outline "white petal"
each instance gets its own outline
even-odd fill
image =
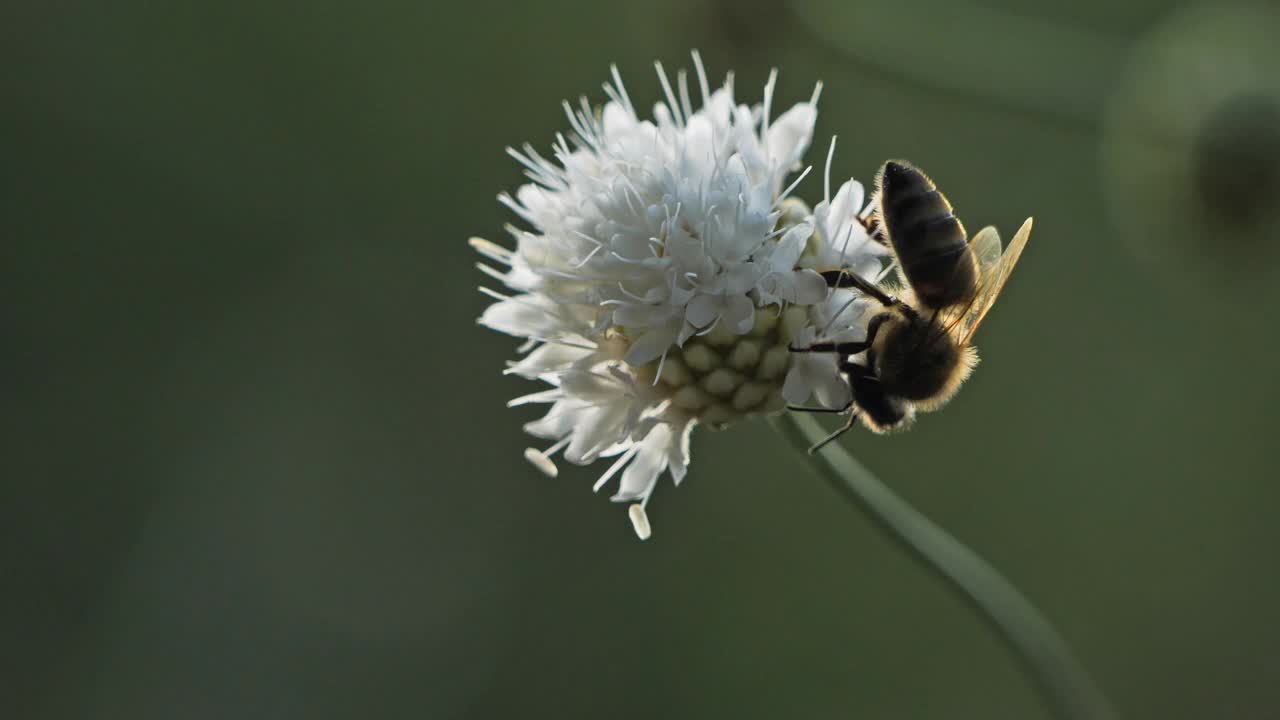
[[[848,194],[848,201],[852,209],[854,215],[859,214],[864,207],[865,193],[864,187],[860,182],[850,179],[841,189],[843,190],[847,188]]]
[[[597,404],[616,400],[625,396],[627,388],[623,385],[612,375],[601,372],[576,370],[564,373],[561,377],[561,389],[568,395],[590,403]]]
[[[569,402],[561,401],[554,404],[547,414],[537,420],[525,424],[523,428],[525,432],[536,437],[558,440],[569,434],[580,420],[580,410],[571,409]]]
[[[782,393],[783,397],[788,403],[798,405],[806,402],[812,393],[812,389],[799,364],[794,361],[785,378]]]
[[[785,169],[795,168],[811,142],[817,114],[816,108],[808,102],[795,105],[773,121],[770,126],[768,138],[769,150],[775,162]]]
[[[751,330],[754,324],[754,315],[755,309],[751,299],[744,295],[728,296],[725,310],[722,316],[722,321],[729,324],[737,334],[745,334]]]
[[[803,252],[807,241],[813,232],[813,225],[806,222],[790,228],[781,238],[769,259],[770,268],[776,272],[785,272],[794,270],[799,259]]]
[[[744,294],[754,286],[760,274],[760,267],[753,263],[740,263],[729,268],[724,275],[723,289],[726,293],[737,294]]]
[[[703,293],[699,293],[688,303],[685,319],[692,325],[703,328],[708,327],[719,317],[723,309],[724,297]]]
[[[872,280],[878,275],[882,269],[882,264],[877,254],[881,246],[877,243],[868,241],[866,245],[869,252],[869,256],[853,261],[851,268],[854,272],[865,279]]]
[[[812,398],[821,406],[834,409],[845,407],[851,397],[851,391],[839,370],[835,356],[830,354],[793,355],[793,364],[784,383],[783,395],[791,404],[804,404]]]
[[[664,245],[667,255],[672,258],[679,264],[690,271],[709,271],[708,260],[701,240],[688,235],[682,232],[672,232]]]
[[[754,131],[755,123],[749,108],[744,105],[738,105],[734,113],[734,130],[740,156],[745,167],[763,167],[764,163],[762,150]]]
[[[847,224],[860,210],[860,199],[862,195],[861,184],[853,180],[843,183],[832,200],[828,221],[833,231]],[[836,238],[832,237],[829,242],[836,244]],[[859,203],[854,203],[857,199]]]
[[[714,129],[710,121],[705,116],[698,114],[689,121],[686,129],[684,146],[686,151],[685,159],[691,165],[688,169],[691,173],[704,172],[713,172],[715,157],[713,143]]]
[[[613,102],[608,102],[602,112],[602,121],[606,136],[625,134],[634,130],[635,122],[627,111],[620,104]]]
[[[687,322],[684,322],[680,331],[677,336],[675,343],[676,346],[683,347],[686,341],[698,333],[700,329]]]
[[[668,468],[676,485],[679,485],[686,474],[690,458],[690,442],[692,431],[696,425],[696,421],[688,421],[681,427],[673,431],[677,434],[678,440],[669,444],[668,451]]]
[[[728,126],[731,113],[734,107],[734,100],[727,84],[713,92],[711,100],[706,109],[708,116],[717,127],[723,128]]]
[[[806,347],[816,342],[817,334],[817,329],[812,326],[806,325],[793,335],[791,342],[792,345],[798,347]]]
[[[556,210],[553,200],[543,187],[533,184],[527,184],[519,187],[514,198],[523,206],[530,215],[536,219]]]
[[[790,302],[794,300],[795,295],[791,273],[771,273],[762,279],[759,288],[761,292],[762,303],[767,304],[784,300]]]
[[[821,405],[828,408],[837,409],[847,407],[852,397],[851,388],[838,371],[819,376],[815,385],[814,394]]]
[[[586,464],[592,462],[603,452],[619,441],[619,422],[620,418],[619,408],[607,406],[586,409],[581,416],[580,423],[575,427],[570,444],[564,453],[565,459],[575,464]]]
[[[659,424],[652,429],[642,442],[641,448],[623,473],[617,493],[612,497],[614,501],[626,501],[641,498],[648,494],[667,463],[667,450],[671,440],[671,429],[665,424]]]
[[[613,316],[616,324],[628,327],[646,327],[651,325],[658,324],[672,316],[672,308],[661,305],[652,305],[633,303],[622,303],[614,307]]]
[[[794,302],[807,305],[819,303],[825,299],[828,293],[828,288],[826,282],[820,274],[813,270],[808,269],[795,272],[791,276],[795,293]]]
[[[626,354],[625,361],[632,366],[640,366],[658,358],[672,346],[683,324],[682,318],[674,318],[673,320],[649,330],[634,341]]]
[[[783,298],[761,287],[757,292],[760,307],[776,306],[780,307],[784,301]]]
[[[565,324],[559,315],[556,303],[543,296],[535,295],[522,295],[494,303],[484,310],[479,320],[480,324],[505,333],[517,336],[549,337],[555,335],[564,328]]]
[[[592,354],[593,350],[554,343],[546,343],[531,352],[521,360],[510,367],[509,372],[534,380],[543,374],[563,369],[572,364]]]
[[[696,293],[695,289],[691,287],[687,287],[677,284],[672,290],[668,300],[669,303],[674,306],[685,306],[693,297]]]

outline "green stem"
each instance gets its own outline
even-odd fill
[[[775,428],[810,461],[809,466],[828,481],[843,497],[870,514],[871,518],[926,566],[935,572],[991,625],[1023,664],[1025,670],[1041,690],[1054,717],[1066,720],[1112,720],[1117,717],[1112,707],[1075,658],[1066,643],[1030,601],[989,564],[904,501],[835,442],[810,456],[807,449],[827,434],[813,418],[792,412],[771,420]]]

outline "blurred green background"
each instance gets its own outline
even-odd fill
[[[689,48],[700,47],[714,78],[736,68],[740,99],[755,101],[771,66],[781,68],[780,108],[825,82],[813,163],[838,132],[835,176],[868,180],[885,157],[906,157],[930,170],[971,228],[1036,218],[1036,235],[1006,296],[978,337],[985,363],[952,405],[899,437],[851,433],[842,442],[907,497],[1001,568],[1050,615],[1129,718],[1280,718],[1280,573],[1277,569],[1277,252],[1280,181],[1280,73],[1273,6],[1015,2],[666,1],[646,3],[18,2],[0,7],[0,233],[0,498],[0,716],[7,718],[777,718],[1041,718],[1044,710],[1008,655],[973,615],[809,474],[762,422],[696,435],[689,480],[656,494],[653,540],[637,542],[622,510],[589,491],[602,466],[543,477],[521,458],[528,410],[502,406],[535,386],[498,374],[518,343],[473,324],[484,305],[467,236],[498,237],[511,216],[494,198],[522,181],[502,147],[528,140],[543,149],[565,124],[558,101],[598,90],[616,60],[638,105],[660,97],[650,62],[687,67]],[[820,196],[821,181],[809,178],[799,194]]]

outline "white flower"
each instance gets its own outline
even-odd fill
[[[511,295],[485,290],[498,300],[479,319],[484,326],[527,339],[524,356],[507,371],[550,384],[551,389],[514,400],[511,404],[550,403],[548,414],[524,427],[528,433],[554,442],[546,451],[526,450],[526,457],[551,476],[558,472],[550,456],[562,450],[567,461],[584,465],[604,456],[615,459],[596,483],[596,491],[621,473],[613,500],[632,504],[630,515],[639,536],[649,536],[645,507],[664,470],[679,484],[688,469],[690,434],[697,423],[720,427],[747,416],[780,411],[786,400],[842,407],[850,393],[832,355],[789,353],[791,342],[862,337],[861,307],[851,290],[830,291],[815,268],[847,267],[871,279],[880,271],[883,250],[869,239],[860,220],[862,186],[850,180],[812,212],[789,195],[808,169],[784,187],[811,142],[820,85],[810,99],[771,119],[775,73],[767,82],[761,107],[735,104],[732,77],[713,93],[697,53],[693,54],[702,107],[694,110],[687,75],[681,70],[674,87],[658,64],[666,102],[655,105],[652,121],[639,118],[616,71],[605,91],[610,99],[598,113],[583,99],[579,108],[564,104],[573,135],[558,135],[551,160],[526,145],[522,153],[509,149],[532,181],[500,199],[532,228],[509,227],[515,251],[478,238],[471,245],[504,268],[479,267],[511,289]]]

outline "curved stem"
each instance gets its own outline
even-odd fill
[[[936,525],[898,496],[835,442],[810,456],[807,449],[827,434],[813,418],[790,412],[770,421],[793,447],[810,459],[809,465],[849,501],[860,508],[927,567],[939,574],[961,597],[983,617],[1013,651],[1045,697],[1053,717],[1065,720],[1113,720],[1117,717],[1110,704],[1076,660],[1068,645],[1029,600],[984,560]]]

